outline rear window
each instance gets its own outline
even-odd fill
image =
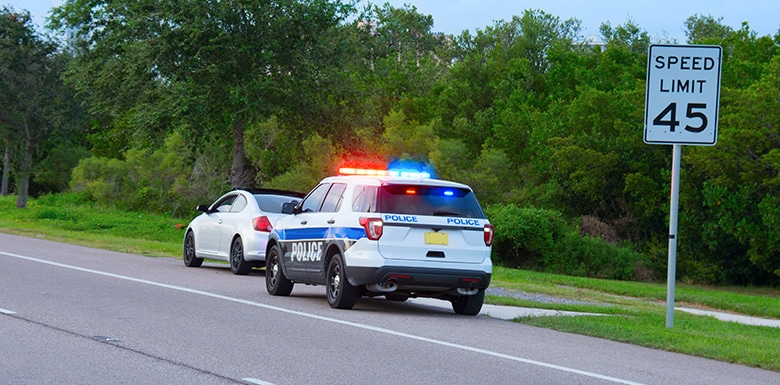
[[[471,190],[464,188],[395,184],[388,184],[380,187],[378,197],[379,212],[401,214],[440,216],[450,216],[474,218],[486,218],[476,198]]]
[[[300,201],[300,199],[294,197],[281,195],[261,194],[254,195],[256,201],[261,211],[271,213],[281,213],[283,203],[294,201]]]

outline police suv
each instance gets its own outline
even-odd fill
[[[454,313],[472,315],[480,312],[492,272],[492,265],[490,257],[494,231],[470,187],[460,183],[431,179],[428,173],[354,169],[340,169],[341,175],[325,178],[299,203],[284,203],[282,212],[288,214],[276,222],[268,241],[266,255],[266,288],[271,295],[286,296],[290,294],[295,283],[325,285],[330,307],[350,310],[360,296],[384,296],[387,300],[402,301],[415,297],[428,297],[451,301]]]

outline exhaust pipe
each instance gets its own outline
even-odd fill
[[[388,293],[393,292],[397,290],[398,286],[397,280],[391,279],[392,280],[388,280],[383,283],[378,283],[374,284],[372,288],[379,292]]]
[[[479,290],[477,283],[473,283],[467,288],[457,288],[457,292],[462,295],[476,295]]]

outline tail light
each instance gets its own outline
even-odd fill
[[[252,220],[254,230],[264,232],[271,232],[273,228],[267,216],[259,216],[261,217],[257,217]]]
[[[383,221],[379,218],[371,218],[361,217],[359,220],[360,225],[364,227],[366,233],[369,240],[378,240],[382,236],[383,230]]]
[[[491,224],[485,224],[483,231],[484,242],[487,247],[492,246],[494,235],[494,226]]]

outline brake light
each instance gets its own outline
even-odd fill
[[[379,218],[372,218],[363,217],[359,218],[360,225],[365,229],[368,240],[378,240],[382,236],[383,232],[383,221]]]
[[[485,224],[483,230],[483,232],[484,242],[486,246],[492,246],[494,235],[494,226],[491,224]]]
[[[267,216],[259,216],[261,217],[257,217],[252,220],[254,230],[264,232],[271,232],[273,228]]]
[[[388,280],[394,279],[397,280],[402,280],[411,279],[411,277],[410,275],[402,274],[388,274],[387,277]]]

